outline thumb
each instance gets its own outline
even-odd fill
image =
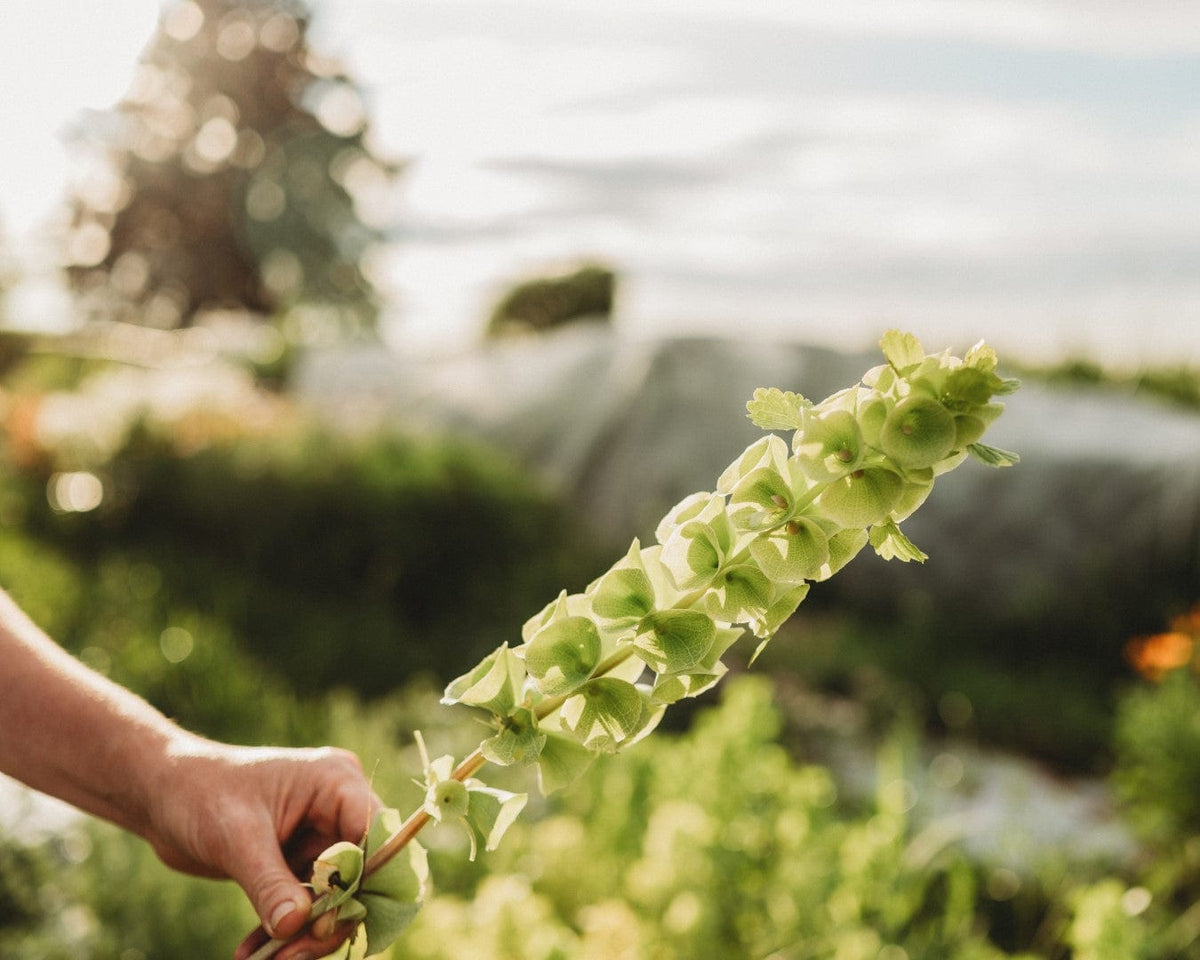
[[[229,874],[244,890],[268,934],[277,939],[287,939],[300,930],[308,919],[312,900],[307,890],[297,879],[288,867],[277,844],[259,835],[242,847],[237,853],[237,862],[230,865]]]

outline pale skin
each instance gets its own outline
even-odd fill
[[[339,750],[237,747],[211,741],[181,729],[139,697],[84,666],[45,635],[5,593],[0,595],[0,771],[145,838],[168,866],[193,875],[234,879],[244,890],[264,925],[238,947],[234,960],[245,960],[270,934],[288,940],[305,925],[311,897],[296,875],[325,847],[338,840],[360,841],[373,811],[380,807],[354,754]],[[338,931],[330,939],[298,938],[278,953],[279,960],[311,960],[332,951],[349,931]]]

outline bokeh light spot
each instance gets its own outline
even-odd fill
[[[175,664],[182,663],[194,650],[194,638],[190,632],[180,627],[172,626],[165,629],[160,636],[160,649],[165,659],[169,662]]]
[[[50,505],[55,511],[64,513],[75,512],[88,512],[99,507],[103,500],[104,490],[102,481],[95,474],[85,471],[54,473],[48,481],[47,494]]]
[[[174,40],[181,42],[185,42],[191,39],[199,32],[204,22],[204,14],[201,8],[191,0],[185,0],[169,10],[164,17],[162,24],[163,31]]]

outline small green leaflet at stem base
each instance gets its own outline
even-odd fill
[[[775,388],[757,388],[747,406],[748,417],[756,425],[765,430],[794,430],[800,428],[802,420],[801,411],[811,405],[811,401],[796,393]]]
[[[968,446],[969,453],[985,464],[998,468],[1011,466],[1021,461],[1018,454],[998,448],[979,443],[973,443]]]

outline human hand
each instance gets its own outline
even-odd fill
[[[244,889],[263,925],[238,946],[234,960],[244,960],[270,937],[286,940],[302,929],[307,920],[312,896],[298,879],[321,851],[338,840],[361,841],[375,811],[380,807],[355,755],[336,749],[291,749],[234,747],[196,740],[173,752],[157,782],[143,834],[168,866],[194,875],[232,878]],[[306,933],[278,953],[279,960],[302,960],[330,953],[352,931],[349,927],[319,940]]]

